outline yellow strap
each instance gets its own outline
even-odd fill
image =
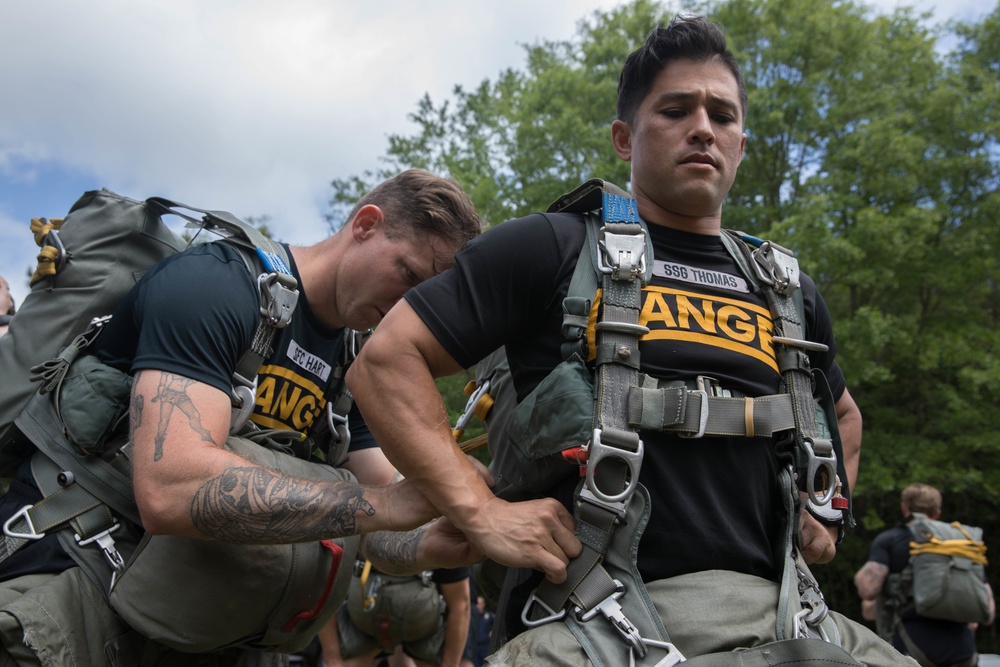
[[[932,537],[925,543],[910,542],[910,555],[929,554],[935,554],[949,556],[964,557],[978,564],[989,565],[985,555],[986,547],[984,543],[970,540],[959,539],[953,540],[942,540]]]
[[[489,393],[484,393],[479,399],[474,407],[474,415],[484,422],[495,401]]]
[[[59,218],[55,219],[39,218],[31,218],[30,228],[36,243],[39,247],[43,246],[45,237],[51,229],[60,229],[63,223],[64,219]]]
[[[373,609],[375,602],[375,597],[365,597],[365,590],[372,566],[370,560],[366,560],[359,582],[363,609],[367,611]]]
[[[37,264],[34,272],[29,281],[30,286],[34,286],[38,282],[47,277],[56,275],[57,269],[57,262],[60,254],[56,248],[50,246],[42,247],[37,257]]]

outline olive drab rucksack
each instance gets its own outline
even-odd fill
[[[890,639],[899,626],[901,618],[911,613],[922,617],[962,623],[985,623],[989,621],[989,595],[985,585],[986,547],[982,539],[983,529],[958,522],[948,523],[932,519],[921,513],[914,512],[908,526],[914,538],[909,544],[910,559],[903,571],[889,575],[884,586],[877,625],[880,636]]]
[[[228,212],[199,209],[157,197],[138,202],[103,189],[85,193],[62,220],[35,219],[31,224],[41,251],[31,290],[0,343],[0,365],[4,370],[0,391],[0,463],[7,476],[27,457],[43,500],[24,507],[6,522],[0,535],[0,559],[47,533],[56,533],[61,544],[127,623],[145,637],[182,652],[203,652],[234,645],[288,653],[302,648],[334,613],[345,595],[359,539],[349,538],[291,545],[232,545],[178,537],[144,535],[132,488],[127,412],[131,377],[103,364],[86,352],[121,299],[149,267],[188,245],[167,226],[163,216],[176,215],[188,221],[188,226],[211,231],[238,248],[259,289],[261,313],[251,347],[241,356],[233,375],[231,436],[225,447],[244,458],[289,474],[318,479],[353,479],[350,473],[273,451],[271,435],[257,430],[247,420],[253,408],[255,379],[262,362],[269,356],[275,331],[289,323],[299,294],[284,248]],[[346,411],[350,406],[349,393],[346,400],[331,396],[344,415],[327,414],[332,441],[346,445]],[[348,334],[344,364],[357,346]],[[340,449],[326,459],[336,463]]]
[[[764,293],[772,312],[775,344],[784,391],[768,397],[734,398],[705,378],[665,384],[638,371],[638,340],[645,330],[638,322],[642,288],[651,278],[653,249],[633,198],[614,185],[594,179],[556,201],[547,211],[582,213],[588,231],[563,306],[563,361],[520,403],[513,392],[502,348],[475,367],[478,382],[487,383],[493,404],[486,418],[497,495],[510,500],[541,496],[559,480],[574,474],[582,476],[575,503],[577,534],[585,546],[582,554],[571,561],[564,584],[543,581],[528,598],[519,618],[522,629],[562,620],[582,642],[594,665],[649,664],[681,659],[637,578],[630,557],[641,534],[649,496],[637,481],[644,452],[639,429],[664,430],[695,438],[737,434],[760,436],[782,435],[776,448],[782,465],[778,481],[787,508],[784,529],[786,544],[776,642],[762,650],[818,660],[821,653],[856,665],[838,646],[839,635],[816,583],[796,548],[800,492],[816,507],[849,515],[849,497],[832,397],[823,374],[810,368],[806,351],[822,347],[807,340],[795,257],[779,245],[727,230],[721,240],[751,285]],[[498,592],[498,605],[507,608],[514,590],[526,579],[525,574],[487,561],[477,572],[482,591]],[[499,614],[493,635],[495,650],[520,630]],[[593,341],[587,340],[590,311],[599,288],[602,306]],[[693,660],[694,664],[713,664],[710,655]],[[598,464],[602,469],[600,485],[593,475]],[[585,360],[594,357],[593,371]],[[808,640],[819,636],[832,642]]]

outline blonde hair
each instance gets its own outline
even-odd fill
[[[917,512],[932,516],[936,514],[940,511],[942,504],[942,494],[935,488],[929,485],[921,483],[914,483],[905,488],[902,492],[901,497],[901,502],[908,508],[910,512]]]

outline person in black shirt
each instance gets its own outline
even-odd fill
[[[876,621],[881,593],[890,575],[902,572],[910,561],[910,543],[913,539],[913,533],[907,525],[912,521],[912,512],[919,512],[931,519],[939,520],[942,506],[942,494],[935,488],[927,484],[915,483],[906,487],[901,494],[900,510],[903,518],[897,526],[878,534],[872,543],[868,560],[856,574],[854,580],[862,602],[862,615],[866,620]],[[977,653],[974,632],[969,624],[923,617],[912,612],[901,619],[907,635],[927,660],[940,667],[959,665],[970,667],[976,664]],[[886,628],[892,632],[892,644],[905,655],[910,653],[899,629]],[[992,607],[992,591],[988,583],[983,582],[989,591]]]
[[[586,233],[581,214],[543,213],[499,224],[468,245],[450,269],[412,291],[387,316],[348,374],[348,384],[389,460],[493,560],[512,567],[538,569],[555,585],[567,579],[567,563],[582,551],[568,507],[576,481],[570,479],[545,492],[563,512],[538,514],[537,507],[496,498],[454,444],[433,379],[471,366],[503,345],[519,401],[525,397],[562,361],[562,307]],[[759,397],[780,392],[781,378],[771,338],[773,319],[761,291],[752,289],[721,241],[722,206],[736,176],[746,141],[747,90],[721,29],[702,17],[680,17],[658,29],[626,61],[619,83],[618,114],[611,127],[612,147],[632,168],[631,189],[639,215],[648,225],[654,252],[652,282],[643,288],[639,324],[650,330],[639,338],[639,371],[662,381],[687,382],[706,375],[735,396]],[[687,657],[759,645],[776,639],[775,615],[783,557],[782,508],[775,441],[768,437],[681,438],[674,433],[643,431],[644,455],[638,481],[649,494],[651,515],[637,546],[634,564],[673,643]],[[811,279],[801,277],[806,332],[819,349],[808,352],[810,366],[824,371],[831,384],[849,484],[856,482],[862,419],[837,363],[830,316]],[[488,665],[577,665],[591,663],[567,622],[550,622],[526,630],[489,657]],[[907,664],[905,659],[863,627],[833,614],[844,648],[870,665]],[[835,557],[837,529],[801,511],[802,556],[812,564]],[[498,619],[515,617],[522,608],[498,609]],[[664,653],[648,651],[645,664],[654,664]],[[628,647],[616,637],[621,644],[621,664],[627,663]],[[387,382],[388,369],[398,371],[400,381]],[[601,305],[596,295],[590,318]]]

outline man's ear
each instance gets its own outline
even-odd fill
[[[627,162],[631,160],[631,128],[626,122],[616,118],[611,127],[612,141],[616,153],[622,160]]]
[[[384,213],[378,206],[370,204],[361,207],[357,212],[350,222],[351,232],[355,241],[361,242],[375,234],[384,223]]]

